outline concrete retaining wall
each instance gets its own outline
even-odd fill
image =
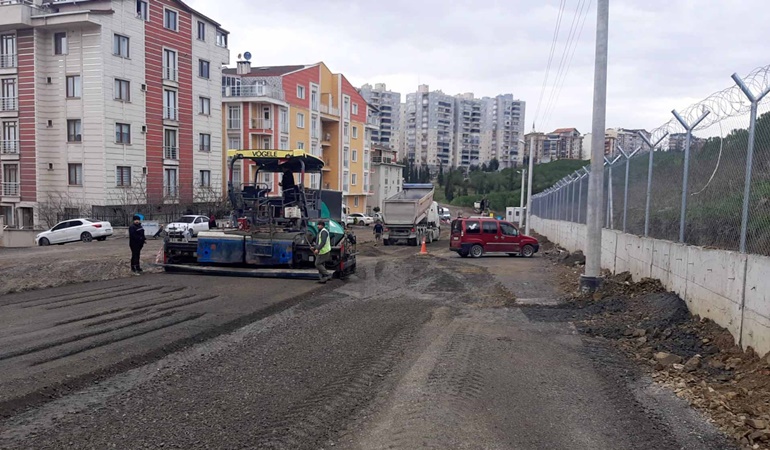
[[[762,356],[770,351],[770,281],[766,274],[770,273],[770,258],[756,255],[747,255],[725,250],[708,249],[622,233],[614,230],[603,229],[601,266],[613,273],[630,272],[635,281],[648,277],[656,278],[669,290],[679,295],[686,303],[693,314],[710,319],[729,330],[739,344],[744,348],[752,347]],[[586,239],[586,225],[532,217],[532,228],[569,251],[584,250]]]

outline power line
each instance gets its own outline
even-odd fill
[[[558,14],[548,60],[540,95],[534,118],[537,118],[539,113],[546,87],[553,58],[554,51],[558,40],[558,37],[566,0],[561,0]]]
[[[585,0],[580,0],[574,14],[569,36],[565,44],[556,78],[553,85],[550,96],[543,113],[543,124],[547,124],[558,102],[561,90],[566,79],[576,49],[582,32],[583,26],[587,17],[591,2],[586,3]]]

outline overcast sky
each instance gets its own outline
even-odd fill
[[[387,0],[302,0],[280,1],[228,0],[187,0],[189,5],[221,23],[230,33],[231,66],[235,63],[237,53],[251,51],[253,65],[311,64],[323,60],[334,72],[343,72],[354,85],[383,82],[404,97],[421,83],[450,94],[472,92],[481,97],[509,93],[527,102],[526,119],[528,132],[534,120],[539,131],[575,126],[583,133],[590,132],[596,12],[596,0],[566,0],[548,83],[537,117],[537,111],[561,0]],[[731,73],[745,74],[756,67],[770,64],[770,9],[766,0],[611,0],[607,127],[653,128],[670,119],[671,108],[680,109],[732,84]],[[550,103],[552,87],[563,57],[564,84]],[[575,53],[567,72],[570,55],[562,56],[574,22]],[[580,34],[581,15],[575,15],[582,7],[586,20]]]

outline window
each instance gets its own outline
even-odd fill
[[[211,113],[211,102],[210,98],[203,97],[199,97],[199,113],[203,115],[210,115]]]
[[[344,147],[343,150],[343,166],[346,168],[350,167],[349,166],[349,151],[348,147]]]
[[[359,205],[359,197],[354,197],[354,207],[358,207]],[[353,184],[355,184],[354,182]]]
[[[205,23],[198,20],[197,25],[197,39],[205,42],[206,27]]]
[[[480,223],[477,221],[472,221],[468,220],[467,222],[466,220],[466,231],[464,231],[468,234],[480,234]]]
[[[345,119],[349,119],[350,115],[350,98],[347,96],[345,96],[343,102],[344,103],[343,110],[344,117]]]
[[[129,144],[131,143],[130,136],[130,124],[116,123],[115,131],[116,133],[116,143]]]
[[[54,55],[63,55],[67,54],[68,50],[67,45],[67,33],[65,32],[54,33]]]
[[[163,118],[166,119],[175,121],[178,120],[177,107],[177,92],[174,90],[170,90],[166,89],[164,92],[164,111]]]
[[[17,51],[16,38],[15,34],[4,34],[0,36],[0,68],[9,68],[16,67],[18,62],[17,59]]]
[[[169,197],[176,197],[178,193],[178,186],[177,169],[173,168],[165,168],[164,171],[164,196]]]
[[[81,77],[78,75],[66,76],[66,98],[80,98],[82,95],[82,84]]]
[[[137,13],[137,17],[142,19],[146,21],[149,21],[149,10],[147,1],[143,0],[137,0],[136,9]]]
[[[357,115],[358,113],[358,105],[357,103],[353,103],[352,106],[352,113],[353,115]]]
[[[68,164],[68,184],[71,186],[82,186],[83,182],[82,164]]]
[[[349,125],[348,123],[344,123],[343,128],[343,135],[345,139],[348,139],[350,134],[349,131]]]
[[[288,110],[281,107],[279,115],[280,131],[283,133],[288,133],[289,129],[289,123]]]
[[[353,162],[357,162],[358,158],[357,157],[357,150],[353,149],[355,150],[352,150],[352,160]]]
[[[121,187],[126,187],[131,186],[131,166],[117,166],[116,171],[116,186]]]
[[[67,122],[67,142],[81,142],[82,140],[81,119],[68,119]]]
[[[280,141],[280,149],[283,150],[287,150],[289,149],[288,138],[281,138]]]
[[[368,172],[364,172],[364,184],[363,188],[364,192],[368,192],[369,190],[369,174]]]
[[[298,141],[297,144],[297,149],[303,150],[305,147],[305,146],[304,142]]]
[[[199,76],[203,78],[209,79],[210,77],[210,62],[205,60],[199,60]]]
[[[358,137],[358,127],[354,126],[352,128],[352,138],[357,139]]]
[[[211,185],[211,171],[209,170],[200,170],[200,186],[203,187],[210,187]]]
[[[305,117],[303,113],[297,113],[297,127],[300,128],[305,128]]]
[[[297,98],[300,99],[305,99],[305,87],[301,85],[297,85]]]
[[[503,235],[510,236],[518,236],[518,231],[513,225],[509,223],[501,222],[500,224],[500,228]]]
[[[2,136],[0,139],[0,154],[17,154],[19,150],[19,139],[18,126],[16,121],[4,121],[2,124]]]
[[[119,56],[125,58],[129,58],[129,38],[118,34],[114,34],[113,45],[113,55]]]
[[[227,47],[227,35],[224,31],[220,30],[216,30],[216,45],[220,47]]]
[[[351,185],[357,185],[357,174],[355,173],[354,172],[351,176]]]
[[[176,11],[168,9],[164,9],[164,27],[171,30],[176,31],[178,30],[178,15]]]
[[[236,130],[241,129],[241,110],[240,106],[229,105],[228,108],[227,125],[227,129]]]
[[[482,222],[482,229],[484,234],[497,234],[498,230],[497,222],[491,221],[486,221]]]
[[[209,134],[204,134],[202,132],[199,136],[199,149],[200,151],[209,152],[211,151],[211,135]]]
[[[114,99],[127,102],[130,101],[130,82],[126,80],[115,79],[115,84]]]
[[[318,92],[317,87],[313,86],[311,86],[311,107],[313,111],[317,111],[321,108],[320,107]]]
[[[239,149],[241,148],[241,144],[240,137],[236,136],[232,137],[228,137],[228,149]]]
[[[172,81],[177,81],[177,66],[177,52],[173,50],[164,49],[163,62],[163,78]]]
[[[177,130],[173,129],[164,129],[164,158],[171,160],[177,160],[178,158],[177,134]]]
[[[16,82],[15,78],[5,78],[1,80],[0,99],[0,111],[14,111],[18,109],[17,100],[17,95]]]

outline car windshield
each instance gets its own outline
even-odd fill
[[[195,216],[184,216],[175,222],[182,223],[193,223],[196,218]]]

